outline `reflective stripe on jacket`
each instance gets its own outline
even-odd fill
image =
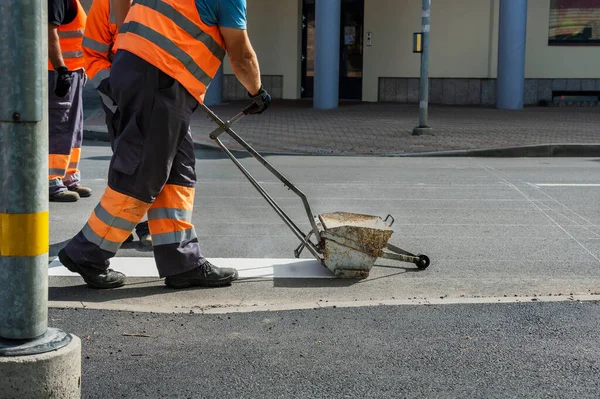
[[[117,38],[116,47],[130,52],[150,63],[178,81],[199,101],[203,101],[206,89],[220,67],[226,51],[224,41],[217,26],[208,26],[202,22],[194,0],[134,0]]]
[[[65,64],[69,71],[72,71],[84,68],[85,64],[83,59],[82,42],[86,25],[86,14],[79,0],[77,0],[77,14],[74,20],[68,24],[59,26],[57,30],[58,32],[60,46]],[[54,70],[53,65],[48,58],[48,70]]]

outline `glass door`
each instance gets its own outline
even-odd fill
[[[342,2],[341,11],[340,66],[340,98],[345,99],[362,99],[363,46],[364,0],[347,0]]]
[[[340,35],[339,95],[340,99],[362,99],[362,90],[364,19],[364,0],[342,0],[341,8]],[[302,73],[302,98],[313,98],[314,89],[314,60],[315,54],[314,50],[315,30],[315,0],[303,0],[302,35],[303,45],[301,73]]]

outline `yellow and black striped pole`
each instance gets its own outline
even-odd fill
[[[29,340],[43,336],[47,331],[49,222],[48,209],[48,128],[47,105],[47,42],[45,9],[38,0],[3,1],[0,8],[3,21],[0,25],[0,70],[9,72],[0,82],[0,322],[0,338],[15,340]]]

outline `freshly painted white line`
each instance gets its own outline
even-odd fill
[[[600,187],[600,184],[578,184],[558,183],[554,184],[546,183],[542,183],[538,184],[534,184],[535,186],[542,187]]]
[[[251,258],[211,258],[209,262],[221,267],[233,267],[237,269],[239,274],[239,279],[266,278],[296,278],[300,279],[313,278],[336,278],[333,274],[316,260],[306,259],[273,259]],[[153,257],[116,257],[111,260],[111,268],[119,271],[130,277],[147,277],[158,278],[158,273]],[[72,273],[62,265],[58,259],[54,259],[49,265],[49,276],[78,276],[78,274]]]

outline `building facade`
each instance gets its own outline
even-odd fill
[[[526,26],[523,104],[534,105],[564,95],[597,98],[600,92],[600,0],[433,0],[431,6],[430,51],[430,104],[447,104],[495,105],[496,101],[496,80],[498,76],[498,52],[501,2],[505,2],[511,7],[525,2]],[[328,45],[327,51],[339,52],[339,65],[330,65],[339,70],[339,99],[409,103],[418,103],[420,55],[413,53],[413,33],[421,31],[421,0],[316,0],[340,3],[339,28],[339,46]],[[315,49],[318,45],[319,22],[326,26],[336,22],[315,19],[315,0],[252,0],[248,0],[248,32],[259,58],[265,85],[275,98],[292,99],[314,98]],[[226,60],[221,91],[223,100],[243,99],[245,94]]]
[[[355,100],[369,102],[418,103],[420,55],[413,53],[413,33],[421,30],[421,0],[247,0],[248,32],[259,58],[264,85],[275,99],[313,99],[336,92],[336,100]],[[597,102],[600,91],[600,0],[433,0],[431,6],[429,81],[430,104],[496,105],[498,68],[521,60],[510,54],[499,60],[500,25],[504,24],[505,31],[524,28],[523,43],[512,43],[512,49],[523,52],[523,104],[530,105],[551,101],[561,96],[573,96]],[[230,64],[226,59],[221,73],[209,89],[206,102],[215,102],[246,99],[246,93],[233,74]],[[81,0],[87,9],[92,0]],[[516,11],[509,16],[505,9]],[[526,26],[518,26],[520,19]]]

